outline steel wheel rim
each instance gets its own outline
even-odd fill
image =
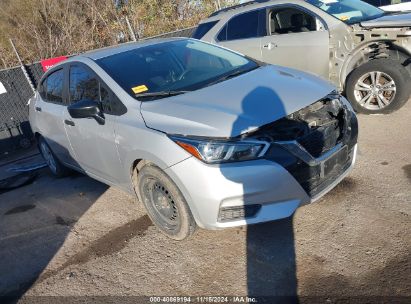
[[[143,185],[143,198],[145,201],[146,206],[151,206],[152,211],[156,214],[162,226],[167,229],[172,230],[176,229],[179,225],[179,213],[176,205],[172,196],[170,192],[161,182],[156,179],[148,178]]]
[[[43,157],[45,160],[50,169],[55,173],[57,170],[56,162],[52,153],[48,146],[43,142],[40,145],[41,150]]]
[[[354,95],[357,102],[359,104],[364,108],[370,110],[380,110],[388,106],[395,99],[397,87],[395,82],[391,76],[383,72],[376,71],[372,71],[365,74],[359,78],[355,86],[354,91]]]

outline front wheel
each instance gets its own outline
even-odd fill
[[[138,174],[138,189],[140,196],[149,216],[155,225],[165,234],[169,237],[176,240],[182,240],[193,234],[196,228],[196,224],[189,208],[182,194],[172,180],[158,167],[149,164],[143,167]]]
[[[400,108],[406,103],[410,96],[411,92],[410,82],[411,78],[406,68],[400,62],[389,59],[377,59],[368,62],[355,69],[348,77],[346,85],[346,94],[354,109],[358,112],[368,114],[386,114],[394,111]]]

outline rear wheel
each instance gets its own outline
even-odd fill
[[[57,177],[61,177],[66,176],[69,172],[70,170],[61,163],[57,158],[43,137],[40,137],[38,142],[39,148],[40,151],[49,168],[53,175]]]
[[[193,234],[196,228],[196,224],[188,206],[184,198],[175,184],[161,169],[153,165],[145,165],[140,171],[138,175],[138,188],[140,196],[149,216],[155,225],[165,234],[169,237],[176,240],[182,240]]]
[[[361,113],[370,114],[384,114],[392,112],[403,106],[410,97],[411,87],[409,84],[411,79],[410,75],[406,68],[399,62],[391,59],[377,59],[368,62],[355,69],[350,75],[347,80],[346,91],[347,97],[356,111]]]

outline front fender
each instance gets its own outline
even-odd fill
[[[138,160],[144,160],[154,164],[163,170],[180,162],[192,156],[171,140],[165,133],[155,130],[147,128],[139,113],[132,110],[123,116],[119,117],[116,127],[116,143],[119,155],[123,168],[123,174],[119,183],[122,188],[129,190],[129,192],[134,193],[132,181],[132,172],[134,163]]]

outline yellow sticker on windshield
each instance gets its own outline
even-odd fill
[[[342,21],[346,21],[350,18],[347,16],[340,16],[339,20],[340,19]]]
[[[147,91],[148,91],[148,89],[146,85],[141,85],[139,86],[133,87],[132,90],[135,94],[141,93]]]

